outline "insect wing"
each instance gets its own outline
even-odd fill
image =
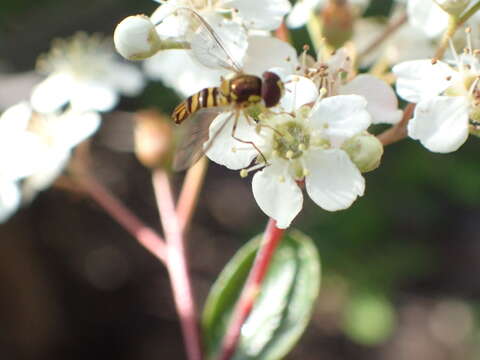
[[[176,11],[180,14],[185,13],[190,13],[189,21],[190,28],[186,35],[186,41],[191,45],[191,55],[200,63],[208,67],[217,69],[221,68],[240,73],[242,64],[248,45],[246,30],[239,24],[218,15],[214,15],[207,18],[188,8],[181,8]]]
[[[222,108],[217,107],[215,108],[209,108],[200,110],[188,117],[182,125],[184,131],[181,137],[182,141],[177,150],[174,158],[173,167],[175,171],[182,171],[194,165],[205,153],[209,148],[215,139],[215,135],[209,140],[209,128],[214,119],[222,112]]]

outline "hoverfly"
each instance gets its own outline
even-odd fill
[[[284,90],[284,86],[278,75],[273,72],[265,71],[261,77],[244,73],[241,67],[230,54],[228,47],[209,23],[193,9],[180,9],[189,11],[198,22],[194,36],[198,37],[192,50],[194,57],[207,67],[225,69],[231,72],[230,76],[222,78],[218,87],[205,88],[190,96],[179,104],[172,113],[172,119],[177,125],[188,121],[190,127],[187,141],[183,143],[177,153],[174,163],[175,170],[183,170],[194,164],[208,150],[227,123],[233,121],[231,136],[236,140],[254,147],[266,162],[265,157],[253,142],[239,138],[236,134],[236,130],[240,115],[244,115],[248,122],[254,126],[258,120],[254,114],[277,105],[282,97]],[[209,126],[216,116],[225,111],[232,111],[217,132],[209,137]]]

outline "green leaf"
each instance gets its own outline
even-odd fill
[[[250,315],[243,327],[241,337],[233,360],[275,360],[283,358],[292,348],[299,339],[310,319],[314,303],[318,294],[320,283],[320,265],[318,253],[310,238],[297,231],[290,231],[283,238],[273,258],[263,284],[262,290]],[[215,359],[230,319],[233,308],[239,296],[253,262],[263,234],[257,236],[240,249],[226,266],[213,286],[206,303],[202,320],[207,355],[208,359]]]

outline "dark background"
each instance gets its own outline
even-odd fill
[[[480,297],[480,187],[479,140],[472,137],[458,152],[446,155],[430,153],[414,141],[406,140],[387,148],[381,168],[367,175],[367,193],[346,212],[326,213],[309,201],[294,226],[314,238],[319,250],[324,273],[322,290],[313,320],[306,334],[288,359],[358,359],[407,360],[479,359],[480,353],[479,303]],[[40,194],[30,206],[21,210],[7,223],[0,226],[0,359],[50,360],[71,359],[133,360],[184,359],[181,337],[165,269],[89,199],[78,193],[55,187]],[[63,0],[3,0],[0,4],[0,59],[4,75],[33,70],[37,55],[48,50],[52,38],[71,35],[78,30],[111,34],[116,24],[126,15],[152,12],[158,4],[148,0]],[[228,260],[245,241],[262,230],[267,219],[258,209],[252,197],[249,180],[242,180],[237,174],[211,164],[190,234],[190,251],[194,283],[201,305],[216,276]],[[150,225],[159,226],[148,173],[131,154],[114,152],[97,140],[108,128],[104,127],[93,141],[96,176]],[[179,98],[158,83],[151,83],[140,98],[122,100],[119,109],[130,111],[155,106],[168,113]],[[368,14],[386,14],[390,1],[376,0]],[[294,34],[299,49],[307,37],[301,29]]]

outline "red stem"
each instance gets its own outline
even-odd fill
[[[164,239],[151,228],[146,225],[135,215],[106,188],[89,175],[84,174],[79,176],[74,177],[74,180],[81,184],[83,189],[113,218],[121,225],[132,235],[136,238],[138,242],[159,259],[166,264],[167,260],[167,252]]]
[[[219,360],[229,360],[235,352],[240,336],[241,329],[252,310],[256,299],[260,292],[262,283],[267,272],[273,256],[285,230],[277,228],[274,220],[270,219],[265,232],[264,236],[248,278],[236,305],[234,311],[230,324],[224,337],[220,356]]]
[[[186,349],[189,360],[202,360],[202,354],[201,343],[199,335],[199,328],[197,323],[196,308],[187,264],[185,244],[176,210],[169,179],[167,173],[162,170],[156,170],[153,175],[153,182],[157,204],[167,244],[167,266],[170,276],[170,280],[173,291],[174,299],[177,311],[179,315]]]

